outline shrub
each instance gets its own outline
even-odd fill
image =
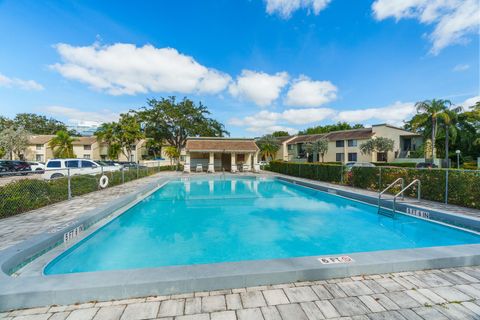
[[[25,179],[12,182],[0,187],[0,219],[43,207],[47,205],[66,200],[68,199],[68,178],[65,177],[51,180]],[[70,180],[72,196],[77,196],[99,190],[99,181],[101,174],[96,175],[73,175]],[[151,167],[139,169],[127,170],[123,172],[125,182],[148,176],[163,171],[168,171],[175,170],[176,166],[163,166],[161,167]],[[104,172],[109,179],[108,187],[110,187],[122,184],[122,171]]]
[[[316,163],[293,163],[278,161],[272,161],[270,164],[270,171],[294,176],[322,181],[338,183],[358,188],[376,191],[382,190],[398,178],[402,177],[405,181],[405,186],[417,178],[421,183],[421,198],[428,200],[440,202],[445,202],[445,192],[448,174],[448,203],[468,207],[480,209],[480,171],[447,170],[443,169],[423,169],[395,167],[352,167],[350,171],[344,171],[344,166],[327,165]],[[416,197],[416,185],[406,191],[406,196]],[[389,190],[390,193],[395,194],[401,190],[400,185]]]
[[[374,162],[375,166],[379,166],[383,167],[387,166],[398,167],[407,167],[414,168],[416,167],[416,163],[412,162],[407,162],[399,163],[393,162],[389,163],[383,162]]]

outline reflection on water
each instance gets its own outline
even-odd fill
[[[231,180],[194,180],[171,182],[80,243],[52,262],[46,269],[47,274],[103,270],[138,268],[260,259],[267,259],[380,250],[474,243],[480,243],[479,236],[398,214],[398,219],[393,219],[376,214],[376,208],[329,194],[276,180],[261,180],[240,178]]]

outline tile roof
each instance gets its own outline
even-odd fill
[[[331,141],[339,140],[356,139],[367,139],[372,138],[373,134],[372,128],[364,128],[360,129],[349,130],[330,132],[328,135],[328,139]]]
[[[187,140],[186,145],[186,151],[234,151],[240,152],[242,151],[247,152],[257,152],[259,149],[255,143],[253,139],[242,139],[220,138],[192,138]]]
[[[54,137],[54,135],[31,135],[30,137],[29,135],[28,142],[30,144],[44,144],[46,143]]]
[[[306,143],[316,141],[327,136],[327,134],[312,134],[310,135],[300,135],[296,137],[287,144],[289,144]]]
[[[358,129],[338,131],[322,134],[300,135],[295,138],[287,144],[292,144],[313,142],[318,140],[322,138],[326,138],[330,141],[340,140],[357,139],[368,139],[372,137],[373,133],[372,128],[361,128],[363,129]]]
[[[87,136],[83,137],[73,137],[75,140],[71,143],[74,145],[90,145],[96,142],[97,140],[98,139],[94,136]]]

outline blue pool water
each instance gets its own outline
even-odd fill
[[[399,214],[396,219],[377,215],[376,207],[278,180],[259,180],[251,178],[236,178],[224,180],[210,178],[190,181],[172,181],[133,207],[63,253],[46,266],[45,275],[66,273],[212,263],[234,261],[281,258],[407,248],[412,248],[480,243],[479,235]]]

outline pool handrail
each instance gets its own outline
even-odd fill
[[[396,210],[396,201],[397,197],[401,194],[402,195],[402,199],[404,199],[404,192],[408,189],[415,184],[418,184],[417,191],[417,199],[420,200],[421,196],[421,181],[418,179],[416,179],[406,186],[407,187],[402,188],[402,190],[395,195],[393,199],[393,214],[395,214]]]

